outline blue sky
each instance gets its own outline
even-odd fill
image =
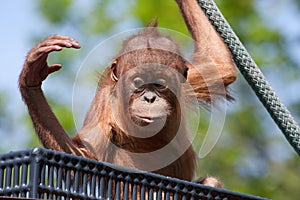
[[[23,1],[14,0],[10,1],[1,1],[0,14],[1,33],[0,41],[1,61],[4,69],[0,75],[0,84],[5,85],[9,87],[9,91],[12,92],[13,88],[16,84],[17,78],[27,52],[29,48],[29,44],[27,44],[31,32],[38,31],[39,27],[37,27],[38,22],[39,22],[38,18],[34,13],[33,1]],[[11,83],[14,82],[15,84]]]
[[[8,133],[0,126],[0,136],[4,135],[5,140],[0,143],[1,147],[12,149],[24,148],[24,144],[26,144],[27,140],[26,134],[22,133],[22,126],[18,124],[20,118],[25,111],[26,111],[18,90],[18,77],[27,53],[30,48],[29,42],[31,33],[37,32],[42,28],[37,25],[42,24],[34,10],[34,1],[28,1],[9,0],[5,1],[1,1],[0,14],[0,24],[1,28],[0,35],[0,58],[1,62],[0,83],[0,87],[1,95],[5,94],[4,98],[6,101],[6,110],[9,112],[7,116],[11,123],[15,125],[12,132]]]

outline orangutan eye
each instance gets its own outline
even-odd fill
[[[135,87],[135,88],[139,88],[143,86],[144,84],[144,82],[142,78],[138,77],[136,77],[135,79],[134,77],[133,83]]]
[[[154,84],[155,87],[159,89],[164,89],[168,86],[167,85],[166,83],[167,83],[165,79],[157,79]]]

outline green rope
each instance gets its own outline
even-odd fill
[[[227,45],[233,56],[235,62],[241,73],[252,88],[255,92],[257,96],[265,107],[288,141],[298,154],[300,157],[300,129],[288,110],[280,101],[274,91],[264,77],[262,73],[245,48],[233,31],[228,23],[225,19],[222,14],[217,7],[213,0],[197,0],[200,6],[206,15],[209,19],[211,23],[219,33]]]

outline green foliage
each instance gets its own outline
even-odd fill
[[[113,26],[113,25],[117,23],[118,19],[114,18],[112,14],[107,11],[107,7],[108,7],[110,3],[118,3],[115,1],[104,0],[94,4],[93,8],[83,21],[82,21],[84,25],[84,28],[90,31],[91,33],[96,34],[102,34],[110,30]]]
[[[68,18],[68,10],[70,7],[72,3],[72,0],[50,0],[52,1],[46,0],[40,0],[38,5],[38,9],[43,16],[51,23],[62,23],[62,22],[67,20]]]
[[[258,12],[255,8],[253,0],[245,1],[236,1],[232,0],[222,1],[219,0],[215,2],[218,4],[222,12],[225,17],[229,22],[236,33],[240,39],[244,44],[255,60],[259,67],[260,66],[269,65],[273,64],[278,65],[278,62],[282,62],[284,57],[286,53],[281,48],[281,44],[283,39],[278,31],[270,28],[266,22]],[[268,56],[264,55],[268,53]]]
[[[6,125],[6,116],[5,105],[7,102],[6,103],[5,98],[2,92],[1,90],[0,95],[0,126],[3,130]],[[5,150],[6,149],[2,149],[1,145],[0,148],[0,153],[4,152]]]
[[[299,7],[297,8],[300,9],[300,0],[295,0],[295,4]]]
[[[0,124],[2,124],[2,119],[5,115],[4,107],[6,102],[5,100],[5,96],[1,94],[0,95]]]
[[[30,148],[37,147],[41,147],[43,146],[40,141],[35,132],[31,119],[27,113],[21,120],[22,123],[27,125],[27,129],[29,129],[25,131],[29,133],[27,137],[30,137],[30,142],[26,145]]]
[[[161,27],[167,28],[178,31],[182,33],[188,34],[188,32],[184,24],[184,22],[181,16],[178,8],[176,4],[171,0],[171,1],[152,0],[151,2],[143,0],[136,0],[136,4],[132,7],[132,15],[138,18],[142,23],[144,25],[148,24],[151,20],[156,19],[158,19],[160,28]]]
[[[56,101],[50,98],[47,99],[50,99],[49,102],[53,111],[57,117],[60,122],[63,126],[67,133],[69,133],[71,136],[75,134],[76,132],[75,126],[74,123],[72,110],[70,109],[68,105],[65,105],[61,103],[58,103],[58,101]]]

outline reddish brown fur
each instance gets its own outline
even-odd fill
[[[111,101],[118,101],[115,95],[120,95],[120,91],[116,90],[116,84],[125,73],[137,66],[145,64],[157,63],[170,67],[186,78],[189,84],[193,87],[193,91],[187,91],[194,94],[202,101],[210,103],[221,96],[229,97],[225,88],[236,79],[236,73],[230,53],[219,36],[210,25],[208,20],[198,6],[195,0],[176,0],[195,42],[195,51],[192,65],[181,58],[179,45],[169,37],[161,35],[155,28],[156,24],[125,41],[122,49],[111,65],[106,71],[99,82],[99,88],[91,105],[82,128],[72,140],[66,133],[54,115],[43,94],[41,87],[42,81],[51,73],[62,68],[59,64],[48,66],[46,61],[48,54],[54,51],[59,51],[63,48],[80,48],[79,43],[70,37],[54,35],[41,42],[29,52],[19,79],[20,90],[23,98],[26,103],[36,131],[44,146],[48,148],[73,154],[129,167],[138,168],[140,163],[132,159],[129,152],[142,153],[150,152],[159,149],[169,143],[179,129],[175,126],[182,121],[178,121],[182,113],[178,107],[178,100],[168,92],[161,92],[159,96],[168,103],[168,115],[166,125],[157,135],[144,139],[130,136],[120,128],[113,115]],[[192,180],[195,169],[195,154],[191,146],[182,154],[178,154],[178,159],[163,168],[153,171],[161,174],[188,180]],[[181,132],[184,133],[173,146],[175,154],[182,143],[189,143],[184,124]],[[177,83],[179,88],[181,83],[185,81],[178,79]],[[126,120],[119,119],[124,126]],[[123,107],[119,102],[120,113]],[[182,93],[181,89],[178,93]]]
[[[117,80],[125,73],[136,66],[151,63],[155,63],[165,65],[176,69],[182,76],[186,76],[187,69],[184,61],[180,55],[162,50],[155,49],[158,44],[163,49],[168,49],[174,52],[179,52],[177,45],[170,37],[161,36],[153,26],[150,30],[146,30],[137,35],[133,36],[124,42],[124,46],[113,63],[112,67],[107,69],[99,84],[99,89],[88,113],[82,129],[74,139],[76,142],[81,141],[85,144],[98,160],[106,161],[120,165],[137,168],[137,165],[134,160],[128,163],[129,158],[126,152],[110,151],[114,145],[127,151],[138,153],[145,153],[157,150],[165,146],[173,139],[176,134],[178,129],[175,125],[180,123],[175,117],[162,131],[155,135],[149,138],[141,138],[130,136],[122,131],[115,122],[110,113],[112,113],[109,101],[115,98],[114,90],[117,82],[110,77],[115,76]],[[193,178],[195,166],[195,155],[191,145],[186,152],[175,161],[166,167],[155,171],[156,172],[164,175],[171,176],[187,180],[191,180]],[[132,49],[132,43],[138,42],[140,46],[145,45],[139,43],[144,42],[147,47],[138,50]],[[91,129],[95,129],[103,134],[96,134],[90,139]],[[160,40],[166,40],[166,45],[162,47],[161,44],[156,43],[155,39]],[[152,43],[146,43],[145,38],[151,39]],[[166,98],[173,100],[175,97],[166,96]],[[179,139],[188,141],[187,137]],[[174,147],[174,152],[179,148]],[[98,144],[92,144],[94,140]],[[108,142],[107,138],[111,139]],[[180,118],[180,112],[178,113]]]

